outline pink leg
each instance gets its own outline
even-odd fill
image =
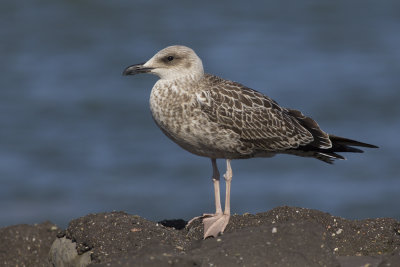
[[[220,174],[216,163],[216,159],[211,159],[213,168],[213,174],[212,178],[214,186],[215,201],[216,213],[217,214],[222,214],[222,211],[220,197]]]
[[[226,160],[227,165],[227,169],[224,176],[226,184],[226,188],[225,209],[223,214],[222,211],[220,201],[219,183],[219,179],[215,181],[213,176],[215,193],[216,213],[208,215],[204,215],[203,221],[204,227],[204,239],[210,236],[217,237],[219,233],[223,233],[229,221],[230,215],[230,192],[232,176],[232,171],[230,163],[230,159]],[[213,170],[219,171],[216,167],[216,163],[213,162]],[[214,167],[215,163],[215,168]]]
[[[226,190],[225,203],[225,207],[224,214],[230,216],[230,196],[231,182],[233,174],[232,171],[230,163],[230,159],[227,159],[226,161],[227,165],[227,169],[225,174],[224,175],[225,180],[226,184]]]
[[[211,159],[213,171],[212,179],[214,187],[215,202],[215,206],[216,210],[215,214],[203,214],[202,216],[198,216],[191,219],[188,223],[186,227],[187,227],[194,221],[200,218],[211,217],[217,215],[222,215],[222,210],[220,196],[220,175],[216,161],[216,159]]]

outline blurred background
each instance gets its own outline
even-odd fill
[[[272,97],[281,105],[297,109],[317,120],[322,128],[330,133],[378,145],[380,149],[369,149],[363,154],[347,154],[348,160],[329,165],[317,160],[284,155],[273,158],[233,161],[232,213],[263,212],[282,205],[298,206],[317,209],[347,218],[400,217],[400,158],[399,154],[400,110],[400,2],[395,0],[381,1],[234,1],[124,1],[120,0],[74,1],[19,1],[5,0],[0,11],[0,226],[23,223],[36,223],[49,220],[64,228],[71,219],[90,213],[121,210],[153,220],[180,218],[188,219],[214,210],[210,160],[193,155],[183,150],[163,135],[152,120],[148,105],[150,91],[157,78],[150,75],[123,77],[122,72],[128,65],[144,62],[165,46],[180,44],[193,48],[202,59],[206,71],[244,84]],[[225,171],[225,161],[219,160],[221,174]]]

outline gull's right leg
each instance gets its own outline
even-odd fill
[[[195,220],[201,218],[203,218],[203,224],[204,222],[204,218],[212,217],[216,215],[222,215],[222,210],[220,198],[220,174],[217,166],[216,159],[211,159],[213,171],[212,178],[213,183],[214,187],[215,203],[216,210],[215,214],[208,214],[208,213],[201,215],[203,216],[198,216],[191,219],[186,226],[187,227]]]
[[[215,214],[222,214],[222,210],[220,196],[220,174],[216,163],[216,159],[211,159],[212,162],[213,172],[212,178],[214,187],[215,203],[216,210]]]

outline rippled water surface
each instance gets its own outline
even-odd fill
[[[316,119],[327,132],[379,145],[380,149],[367,151],[363,154],[348,155],[348,161],[341,161],[332,166],[315,160],[282,155],[269,159],[233,161],[232,208],[234,213],[261,212],[283,204],[317,209],[348,218],[360,218],[389,216],[400,219],[400,158],[399,154],[400,110],[400,3],[396,1],[258,1],[254,2],[208,1],[193,2],[177,1],[17,1],[5,0],[0,11],[0,111],[0,226],[21,223],[32,223],[50,220],[64,227],[70,219],[94,212],[122,210],[154,220],[177,218],[187,219],[205,212],[212,212],[214,208],[210,160],[189,154],[167,139],[152,121],[148,105],[149,93],[157,77],[146,75],[122,78],[122,70],[129,65],[145,61],[157,51],[168,45],[181,44],[192,47],[203,60],[206,71],[247,85],[268,95],[284,106],[299,109]],[[220,171],[224,172],[225,164],[220,161]]]

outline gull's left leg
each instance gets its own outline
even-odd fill
[[[219,213],[217,202],[217,192],[215,192],[216,202],[216,214],[212,215],[205,215],[203,220],[204,228],[204,239],[210,236],[217,237],[219,233],[223,233],[229,221],[230,215],[230,192],[232,176],[232,171],[230,163],[230,159],[227,159],[227,169],[224,175],[225,180],[226,184],[226,188],[225,209],[223,214],[222,209]],[[221,208],[219,203],[219,210]],[[218,193],[218,199],[219,197],[219,192]],[[217,190],[219,191],[219,186]]]
[[[225,228],[229,220],[230,214],[230,196],[231,182],[233,174],[231,167],[230,161],[232,160],[228,159],[226,160],[227,164],[227,167],[226,172],[224,175],[225,180],[226,184],[226,189],[225,204],[224,215],[228,215],[228,219],[224,228]]]

